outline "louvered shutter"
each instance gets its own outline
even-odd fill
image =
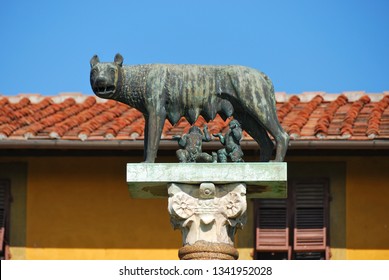
[[[0,254],[4,259],[5,251],[7,247],[5,240],[5,236],[7,223],[7,216],[9,208],[9,182],[5,180],[0,180],[0,247]]]
[[[256,250],[260,252],[287,252],[290,260],[291,250],[289,243],[289,237],[288,214],[287,199],[261,199],[257,201],[256,212]]]
[[[326,256],[328,250],[327,237],[328,219],[327,215],[328,209],[328,184],[324,181],[320,182],[295,182],[293,187],[294,191],[294,239],[293,250],[297,252],[312,251],[310,252],[319,251],[326,251]]]

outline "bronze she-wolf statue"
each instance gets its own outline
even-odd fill
[[[223,118],[233,116],[242,125],[242,129],[246,131],[260,145],[260,161],[270,161],[274,145],[267,132],[273,136],[276,142],[276,152],[275,161],[283,161],[288,147],[289,137],[279,123],[276,112],[276,104],[273,85],[270,79],[263,73],[251,68],[240,66],[216,66],[153,64],[129,66],[123,64],[123,57],[117,53],[113,62],[101,63],[97,55],[93,56],[90,61],[91,68],[90,77],[91,86],[95,94],[101,98],[112,99],[125,103],[141,111],[145,118],[145,162],[154,162],[156,157],[164,123],[167,118],[174,125],[183,115],[192,125],[201,114],[208,121],[214,119],[218,112]]]

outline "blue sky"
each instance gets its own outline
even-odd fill
[[[81,92],[85,94],[92,94],[89,82],[89,61],[93,54],[99,54],[101,61],[112,61],[117,51],[123,55],[125,64],[162,63],[208,64],[238,64],[256,68],[268,74],[273,81],[276,91],[299,93],[306,91],[325,91],[331,93],[359,90],[370,92],[389,91],[389,0],[334,0],[302,1],[272,0],[262,1],[246,0],[232,1],[226,0],[164,1],[98,0],[89,1],[77,0],[56,1],[30,0],[1,0],[0,5],[0,95],[14,95],[20,93],[40,93],[46,95],[54,95],[60,92]]]

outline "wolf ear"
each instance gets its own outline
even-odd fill
[[[97,55],[95,55],[91,58],[90,63],[91,68],[96,65],[96,64],[100,62],[99,59]]]
[[[118,52],[115,56],[114,61],[117,65],[122,66],[123,62],[123,59],[122,54],[121,56]]]

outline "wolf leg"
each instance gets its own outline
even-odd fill
[[[276,154],[275,161],[277,162],[283,162],[288,148],[289,142],[289,135],[285,132],[277,120],[276,124],[275,122],[270,125],[269,130],[271,134],[272,134],[276,141]]]
[[[285,157],[289,142],[289,136],[284,130],[278,120],[278,119],[275,108],[267,111],[267,118],[262,119],[263,123],[262,122],[263,128],[263,129],[267,130],[274,138],[276,143],[276,153],[275,160],[273,161],[280,162],[284,161],[284,157]],[[267,137],[266,141],[271,141],[266,132]]]
[[[267,132],[262,126],[262,125],[258,123],[257,123],[251,116],[246,118],[246,121],[244,125],[242,123],[242,128],[244,128],[253,138],[259,145],[260,147],[260,162],[267,162],[271,159],[274,147],[274,145]]]
[[[157,156],[158,149],[162,132],[166,117],[165,111],[156,113],[155,110],[150,112],[146,119],[147,124],[145,126],[146,131],[145,132],[145,163],[154,163]]]
[[[262,124],[257,122],[252,116],[246,113],[238,112],[234,112],[234,119],[238,120],[244,130],[259,144],[260,148],[260,162],[266,162],[270,161],[274,147],[273,141],[269,137],[268,133],[262,125]]]

